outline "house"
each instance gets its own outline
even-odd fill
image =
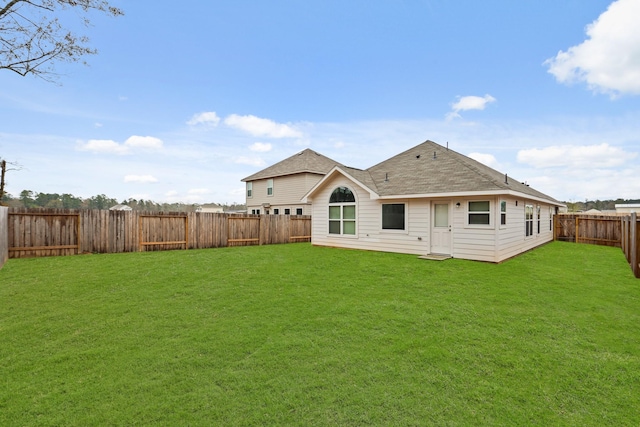
[[[214,203],[210,203],[212,204],[206,204],[198,206],[195,210],[196,212],[205,213],[223,213],[224,211],[223,207]]]
[[[429,140],[364,171],[337,164],[303,196],[303,202],[312,204],[312,243],[316,245],[426,255],[433,254],[479,261],[500,262],[537,246],[553,240],[553,217],[562,203],[512,178],[461,154]]]
[[[248,213],[257,214],[285,214],[307,215],[311,214],[311,205],[307,202],[301,202],[302,197],[315,185],[335,166],[342,166],[341,164],[310,149],[306,149],[298,153],[241,180],[246,183],[246,205]]]
[[[634,204],[615,204],[615,207],[616,213],[625,215],[634,212],[640,212],[640,204],[636,203],[632,203]]]
[[[109,210],[124,211],[132,211],[132,209],[130,206],[122,204],[118,204],[109,208]]]

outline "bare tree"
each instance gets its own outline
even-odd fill
[[[5,180],[6,172],[13,170],[19,170],[23,168],[17,163],[8,162],[4,159],[0,159],[0,205],[2,205],[2,201],[5,195],[5,185],[6,181]],[[13,167],[9,168],[8,165]]]
[[[76,9],[84,26],[90,25],[89,13],[94,10],[114,17],[124,15],[121,9],[111,6],[107,0],[0,0],[0,69],[7,69],[24,76],[30,74],[51,81],[55,80],[54,65],[57,61],[70,62],[79,62],[85,55],[97,54],[96,50],[88,46],[89,39],[83,35],[77,35],[65,28],[58,17],[65,10]]]

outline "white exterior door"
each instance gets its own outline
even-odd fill
[[[451,242],[452,238],[451,227],[451,223],[450,204],[447,202],[435,202],[432,206],[431,248],[431,253],[438,254],[451,255]]]

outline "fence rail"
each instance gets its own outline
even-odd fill
[[[40,209],[9,208],[5,232],[0,228],[0,234],[8,236],[8,258],[15,258],[66,255],[85,253],[113,253],[186,249],[215,248],[219,247],[276,244],[310,241],[311,217],[298,215],[246,215],[192,212],[186,213],[161,213],[130,211],[41,209]]]
[[[8,236],[8,208],[0,206],[0,269],[4,266],[9,256],[9,252],[8,239],[5,237]]]
[[[636,213],[632,213],[628,216],[622,216],[568,214],[556,215],[554,219],[554,240],[620,247],[624,254],[636,278],[640,278],[640,223]]]

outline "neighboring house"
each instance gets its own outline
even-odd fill
[[[306,202],[301,202],[302,197],[334,167],[341,164],[310,149],[307,149],[243,179],[246,184],[246,202],[247,212],[253,214],[276,214],[307,215],[311,214],[311,204]]]
[[[563,203],[474,160],[430,141],[421,144],[366,170],[362,170],[336,165],[303,198],[303,202],[312,203],[312,243],[316,245],[425,255],[436,254],[472,260],[499,262],[553,240],[553,216]]]
[[[616,213],[621,214],[628,214],[634,212],[640,212],[640,204],[615,204]]]
[[[133,209],[129,206],[121,204],[117,204],[109,208],[109,210],[127,211],[131,211]]]
[[[205,205],[198,206],[195,211],[197,212],[206,213],[223,213],[224,211],[223,207],[216,204],[203,204]]]

